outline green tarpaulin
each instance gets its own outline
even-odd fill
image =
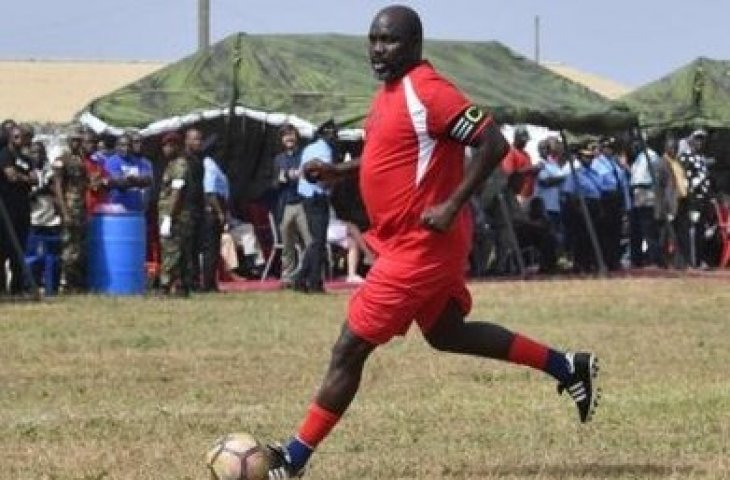
[[[666,129],[684,129],[697,127],[714,128],[730,128],[730,61],[721,61],[700,57],[689,64],[652,83],[646,85],[619,99],[638,114],[642,126]]]
[[[366,38],[338,35],[256,35],[234,34],[205,50],[183,59],[91,103],[86,110],[109,125],[117,127],[144,127],[155,121],[206,109],[228,107],[233,93],[234,65],[238,69],[238,105],[261,111],[293,114],[314,124],[331,116],[354,127],[359,126],[378,84],[371,73],[366,53]],[[633,114],[586,88],[564,78],[511,51],[498,42],[426,41],[424,56],[465,91],[474,102],[489,107],[501,123],[528,123],[580,132],[624,129],[634,124]]]

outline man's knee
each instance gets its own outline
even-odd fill
[[[425,336],[426,341],[430,346],[436,350],[440,351],[445,352],[452,350],[452,344],[449,336],[442,333],[436,333],[430,330]]]
[[[424,335],[427,342],[432,348],[441,351],[453,351],[455,347],[455,339],[464,324],[464,315],[456,301],[452,299],[447,304],[443,311],[434,324]]]

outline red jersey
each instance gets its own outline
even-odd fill
[[[90,186],[86,192],[86,211],[89,216],[96,212],[99,206],[107,202],[108,198],[108,190],[99,184],[100,179],[109,177],[102,163],[104,158],[96,154],[91,155],[85,155],[84,162],[87,174],[91,181]]]
[[[453,84],[437,73],[429,63],[424,61],[415,67],[399,80],[384,84],[376,93],[365,123],[365,141],[361,161],[359,180],[362,196],[372,227],[364,234],[368,243],[378,254],[391,260],[410,264],[445,263],[462,268],[470,248],[471,236],[471,219],[466,207],[460,211],[448,232],[440,233],[427,229],[421,223],[421,215],[427,208],[441,203],[448,199],[463,179],[465,146],[489,123],[489,119],[480,113]]]
[[[507,155],[501,163],[501,167],[505,174],[509,175],[519,170],[526,168],[531,167],[532,163],[528,153],[522,150],[512,147]],[[515,193],[524,198],[529,198],[533,196],[535,184],[535,175],[531,173],[523,174],[518,187]]]

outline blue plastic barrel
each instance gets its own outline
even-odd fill
[[[123,213],[97,213],[92,216],[88,231],[88,267],[89,287],[91,291],[113,295],[132,295],[144,293],[146,285],[145,261],[146,255],[146,231],[145,218],[141,212],[127,212]]]

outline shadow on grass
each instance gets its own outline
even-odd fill
[[[625,477],[625,476],[643,478],[664,477],[679,474],[704,474],[707,473],[693,466],[681,465],[665,465],[642,463],[619,463],[615,464],[597,463],[590,464],[535,465],[504,465],[488,466],[481,470],[485,474],[504,476],[539,476],[539,478],[592,477],[604,478]]]

